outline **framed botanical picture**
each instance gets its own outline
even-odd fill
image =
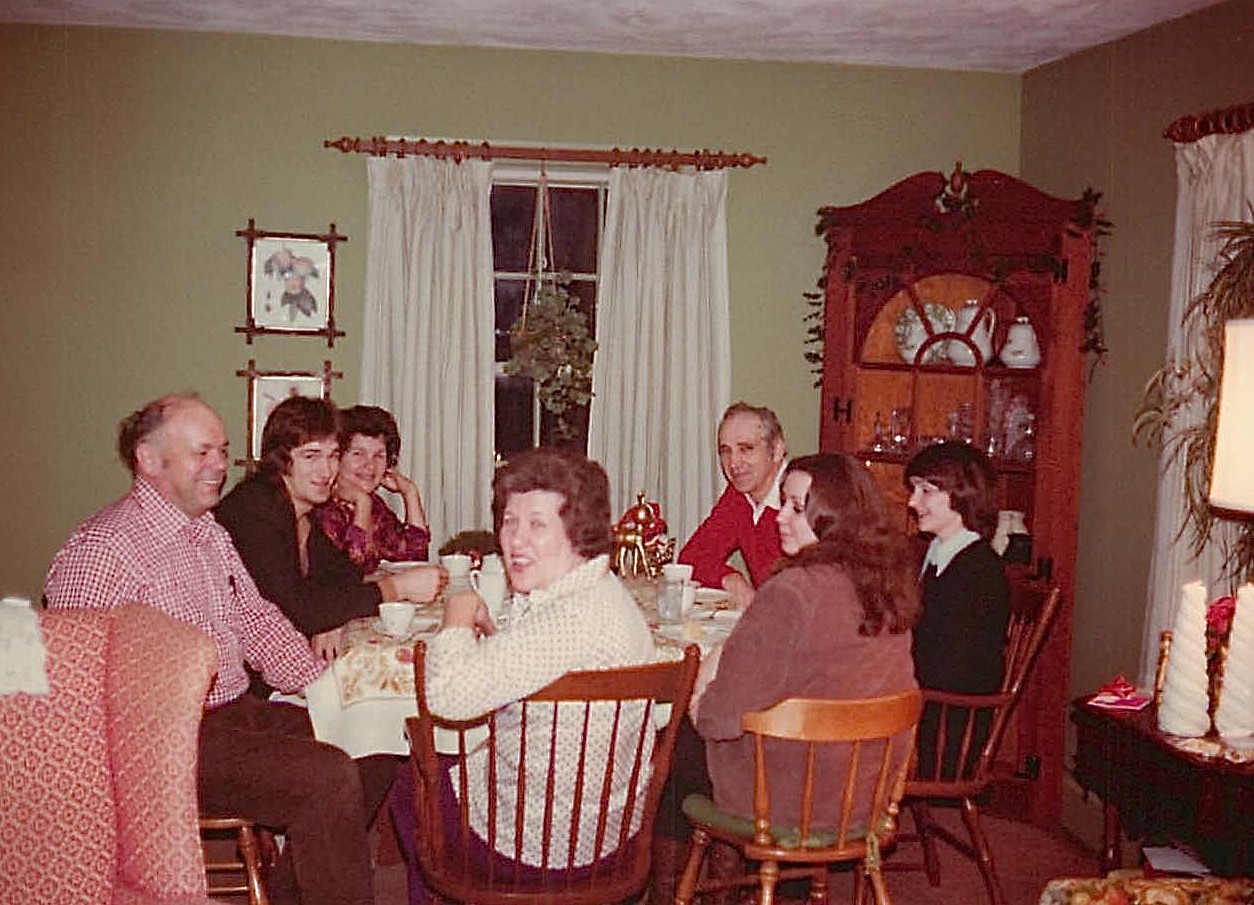
[[[248,244],[247,267],[246,322],[234,330],[246,335],[249,345],[256,334],[326,335],[328,347],[333,347],[335,338],[345,334],[336,328],[334,314],[336,245],[348,239],[337,233],[333,222],[326,234],[275,232],[256,229],[254,220],[250,219],[247,228],[236,232]]]
[[[248,459],[238,460],[236,464],[247,465],[254,464],[260,458],[262,433],[266,422],[273,409],[290,396],[303,396],[313,398],[329,398],[331,381],[342,376],[342,372],[333,371],[331,361],[324,362],[322,372],[304,371],[275,371],[257,370],[254,360],[249,360],[247,368],[236,372],[238,376],[248,378],[247,410],[248,414]]]

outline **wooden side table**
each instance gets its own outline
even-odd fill
[[[1188,842],[1216,874],[1235,877],[1254,869],[1254,761],[1237,762],[1221,757],[1211,757],[1182,750],[1157,728],[1156,710],[1152,705],[1139,712],[1112,711],[1088,706],[1087,697],[1074,700],[1070,716],[1078,732],[1073,774],[1082,788],[1099,796],[1104,804],[1102,872],[1120,867],[1119,841],[1122,830],[1132,837],[1166,837]],[[1218,750],[1221,744],[1216,737],[1209,746]]]

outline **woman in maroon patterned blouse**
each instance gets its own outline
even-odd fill
[[[418,486],[396,468],[400,445],[399,431],[392,415],[381,407],[359,405],[341,411],[341,458],[338,476],[331,499],[315,512],[325,534],[366,574],[375,572],[381,560],[402,561],[426,561],[430,536]],[[380,486],[400,495],[404,503],[404,519],[399,519],[377,492]]]

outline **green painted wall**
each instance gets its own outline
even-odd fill
[[[1023,176],[1057,194],[1074,195],[1090,185],[1105,192],[1104,204],[1115,231],[1104,246],[1103,274],[1109,287],[1104,309],[1110,357],[1088,388],[1084,437],[1081,516],[1072,685],[1078,694],[1122,672],[1134,678],[1138,668],[1154,521],[1157,451],[1131,445],[1131,425],[1145,381],[1163,361],[1167,331],[1176,188],[1173,145],[1161,133],[1178,116],[1254,101],[1254,0],[1233,1],[1031,72],[1023,78]]]
[[[353,402],[357,388],[366,214],[365,160],[321,149],[325,138],[394,133],[479,140],[747,150],[768,156],[770,165],[732,175],[728,207],[734,394],[777,408],[797,454],[816,448],[817,395],[803,358],[803,293],[815,285],[824,249],[812,230],[818,206],[858,202],[916,170],[949,170],[958,158],[971,167],[1018,171],[1020,78],[994,74],[415,47],[309,40],[0,25],[0,360],[8,465],[0,482],[7,513],[0,531],[0,590],[37,595],[50,557],[78,521],[125,490],[127,475],[112,453],[118,420],[145,400],[168,390],[196,388],[225,415],[238,453],[243,451],[245,382],[234,374],[252,356],[263,368],[318,368],[328,356],[346,375],[335,396]],[[251,348],[231,330],[243,315],[245,246],[234,234],[251,216],[264,229],[319,232],[333,221],[350,241],[338,251],[337,317],[350,335],[332,350],[312,338],[260,337]]]

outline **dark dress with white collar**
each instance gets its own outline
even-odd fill
[[[922,688],[961,693],[980,694],[998,692],[1004,673],[1002,654],[1010,611],[1009,592],[1002,561],[985,540],[979,539],[958,552],[939,576],[930,565],[922,578],[922,615],[914,630],[913,653],[917,679]],[[927,770],[935,755],[928,742],[935,734],[937,715],[931,706],[924,713],[919,730],[920,770]],[[955,768],[963,715],[957,714],[951,719],[943,775],[951,775]],[[988,732],[988,720],[981,720],[972,748],[977,752]]]

